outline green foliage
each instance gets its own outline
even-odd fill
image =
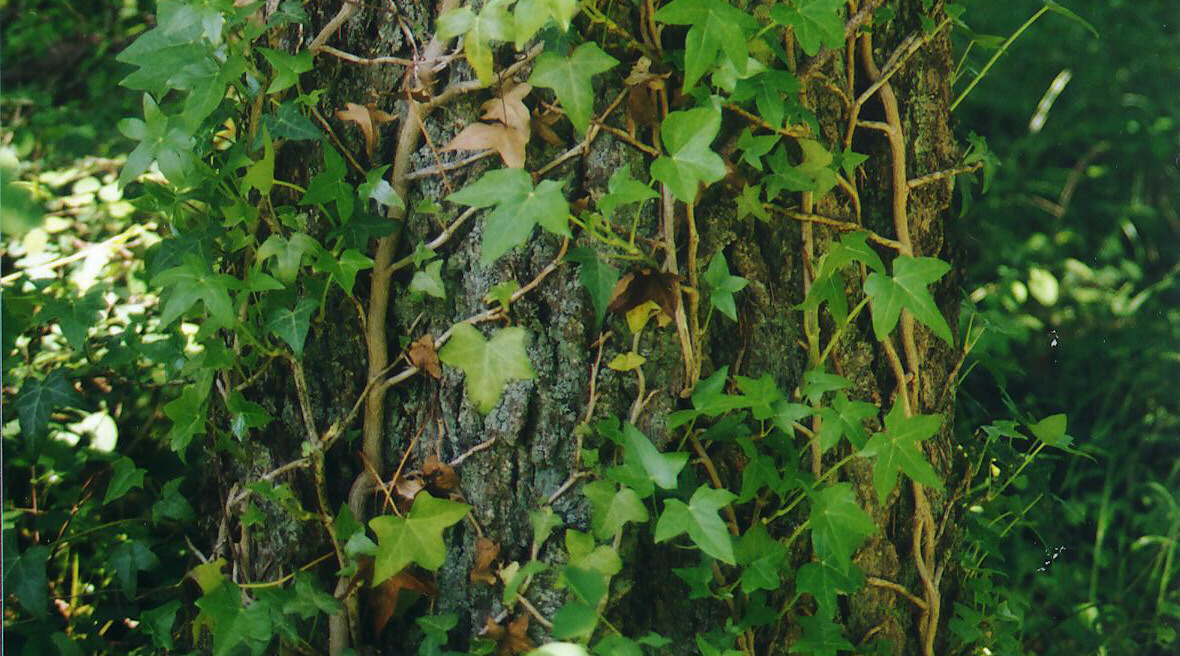
[[[445,559],[446,549],[442,534],[445,529],[461,521],[472,510],[469,505],[442,499],[436,499],[427,492],[416,495],[412,509],[406,517],[380,516],[371,520],[370,525],[377,537],[377,547],[372,584],[376,585],[391,577],[412,563],[433,571],[441,567]]]
[[[720,129],[720,111],[713,107],[700,107],[693,109],[668,113],[661,127],[661,135],[667,154],[656,159],[651,165],[652,178],[666,184],[678,200],[690,203],[696,200],[699,185],[713,183],[722,179],[726,173],[724,162],[710,146]]]
[[[458,324],[452,328],[451,340],[438,352],[439,359],[443,362],[462,369],[467,377],[467,394],[482,414],[490,412],[499,401],[506,384],[513,380],[528,380],[535,376],[525,350],[527,333],[520,327],[511,327],[500,330],[491,340],[487,340],[470,324]]]
[[[543,181],[534,188],[531,178],[523,169],[510,169],[492,170],[472,184],[446,197],[448,201],[477,208],[496,207],[488,216],[481,248],[481,263],[490,264],[513,248],[524,244],[530,237],[535,226],[539,224],[548,231],[563,236],[571,236],[568,225],[569,205],[561,191],[560,183],[550,180]]]
[[[529,78],[529,84],[553,89],[564,110],[578,132],[584,134],[588,127],[594,104],[594,94],[591,85],[591,78],[616,66],[619,62],[593,43],[584,43],[565,58],[551,53],[542,53],[538,59]]]
[[[894,262],[894,273],[892,277],[876,272],[869,275],[864,287],[866,295],[870,298],[873,312],[873,329],[878,339],[884,339],[894,330],[903,309],[912,313],[915,319],[927,325],[939,337],[950,344],[953,340],[949,326],[934,301],[927,287],[943,277],[950,269],[950,265],[943,261],[927,257],[917,257],[899,256]]]
[[[878,495],[878,499],[882,504],[895,485],[899,471],[904,472],[915,481],[937,489],[942,489],[942,482],[922,453],[920,443],[934,435],[940,427],[941,417],[926,415],[905,417],[901,405],[895,404],[885,419],[885,431],[874,434],[860,451],[861,455],[874,458],[873,483]]]

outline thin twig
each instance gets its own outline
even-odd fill
[[[924,612],[927,610],[928,606],[924,600],[914,595],[902,585],[881,578],[869,576],[865,578],[866,583],[873,586],[891,590],[909,601]]]
[[[407,67],[412,66],[414,62],[408,59],[398,57],[384,56],[369,58],[360,57],[327,45],[323,45],[319,47],[319,51],[356,64],[365,65],[377,65],[392,64]]]

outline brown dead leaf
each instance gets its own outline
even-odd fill
[[[432,487],[444,491],[450,491],[456,489],[459,484],[459,477],[451,466],[439,460],[434,454],[428,456],[423,465],[423,473]]]
[[[509,623],[506,629],[489,617],[485,626],[484,634],[498,643],[497,650],[497,656],[513,656],[530,651],[536,647],[527,634],[529,622],[528,614],[523,614]]]
[[[415,497],[425,486],[424,481],[417,477],[408,478],[404,476],[399,475],[394,482],[393,488],[398,497],[398,504],[399,508],[404,505],[409,506]]]
[[[412,365],[424,371],[437,380],[441,378],[441,370],[439,361],[432,336],[428,332],[412,343],[408,351],[408,357]]]
[[[680,277],[675,274],[644,268],[624,275],[618,282],[612,292],[608,311],[623,314],[648,301],[654,301],[664,314],[670,317],[674,316],[679,300],[679,287]]]
[[[536,114],[534,112],[532,125],[535,132],[547,143],[554,146],[562,146],[566,142],[550,127],[557,122],[563,115],[556,113]]]
[[[445,150],[482,150],[493,149],[499,153],[506,166],[513,168],[523,168],[525,160],[525,149],[529,136],[527,132],[511,129],[501,123],[472,123],[465,128],[442,149]]]
[[[434,596],[438,593],[436,586],[432,583],[418,578],[404,570],[375,587],[369,594],[369,602],[373,615],[373,627],[375,636],[379,636],[390,620],[397,613],[400,602],[411,603],[420,596]]]
[[[384,111],[377,109],[371,104],[363,106],[355,103],[347,102],[345,110],[338,110],[335,115],[338,120],[355,122],[363,135],[367,155],[372,159],[379,136],[378,128],[383,123],[393,121],[395,116]]]
[[[484,123],[475,122],[467,126],[446,145],[442,150],[480,150],[493,149],[498,152],[506,165],[512,168],[523,168],[525,161],[525,148],[531,135],[530,112],[521,100],[533,89],[530,84],[520,84],[505,92],[501,97],[488,100],[482,105]]]
[[[495,584],[496,579],[491,570],[493,564],[499,556],[500,546],[487,537],[481,537],[477,540],[474,564],[469,576],[472,582],[481,582],[490,585]]]

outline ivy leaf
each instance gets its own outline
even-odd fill
[[[724,52],[739,74],[744,73],[748,57],[747,39],[743,30],[757,25],[750,15],[721,0],[675,0],[657,11],[654,16],[656,21],[678,25],[692,25],[685,38],[685,73],[683,93],[687,94],[701,77],[714,65],[720,52]]]
[[[878,340],[884,340],[897,324],[902,308],[908,309],[916,319],[931,328],[934,334],[949,344],[953,342],[951,331],[927,287],[944,276],[951,269],[949,264],[936,258],[899,256],[894,261],[894,273],[893,277],[874,272],[867,279],[864,288],[872,306],[872,321],[875,335]]]
[[[804,383],[801,391],[811,404],[819,403],[824,393],[852,387],[851,381],[839,375],[827,373],[820,368],[807,371],[804,375]]]
[[[305,620],[310,619],[319,613],[330,615],[338,611],[341,607],[341,603],[332,595],[319,588],[316,583],[312,574],[307,572],[301,572],[296,575],[294,589],[295,595],[283,603],[283,612],[287,614],[294,614]]]
[[[271,234],[254,255],[257,261],[264,262],[273,257],[275,262],[269,269],[279,281],[286,285],[293,283],[303,262],[304,256],[315,254],[321,250],[321,246],[315,239],[304,233],[295,233],[288,239],[279,234]]]
[[[316,299],[303,298],[298,301],[293,309],[279,308],[273,311],[266,324],[267,330],[279,337],[290,346],[296,359],[301,361],[304,344],[309,328],[310,320],[318,305]]]
[[[1035,438],[1047,445],[1075,455],[1090,456],[1072,447],[1073,437],[1066,434],[1067,414],[1056,414],[1047,417],[1029,427]]]
[[[611,69],[618,64],[618,60],[604,52],[599,46],[592,42],[587,42],[576,48],[568,58],[553,53],[545,52],[538,57],[528,81],[533,85],[552,89],[578,133],[585,134],[593,111],[594,97],[591,81],[593,76]]]
[[[516,5],[514,11],[515,45],[518,50],[523,50],[524,46],[551,17],[563,33],[567,32],[577,8],[577,0],[519,0]]]
[[[736,307],[733,294],[745,288],[748,283],[748,279],[731,275],[723,252],[719,250],[713,257],[704,275],[704,280],[710,291],[710,301],[712,305],[733,321],[737,321]]]
[[[349,297],[353,297],[353,289],[358,272],[362,270],[372,268],[374,261],[368,256],[363,254],[355,248],[348,248],[337,258],[327,250],[317,246],[319,253],[313,267],[316,271],[328,273],[332,279]]]
[[[545,179],[534,189],[530,175],[521,168],[491,170],[474,183],[449,195],[447,201],[474,207],[497,207],[488,215],[481,245],[481,264],[489,264],[514,247],[525,244],[537,223],[550,232],[567,237],[571,235],[568,225],[569,207],[558,182]]]
[[[694,567],[672,568],[672,572],[689,587],[689,599],[693,600],[713,597],[713,593],[710,587],[714,579],[712,566],[715,560],[702,554],[700,563]]]
[[[180,396],[166,404],[163,409],[166,416],[174,422],[167,436],[170,446],[175,453],[183,454],[195,434],[203,429],[207,413],[204,412],[204,403],[210,389],[212,381],[211,377],[205,379],[204,384],[200,382],[185,386]]]
[[[736,148],[742,151],[742,160],[759,172],[763,171],[762,157],[769,153],[779,141],[780,136],[776,134],[757,136],[753,136],[748,126],[742,131],[735,145]]]
[[[22,434],[29,452],[38,453],[40,441],[48,432],[48,422],[51,410],[66,407],[80,407],[81,399],[67,378],[65,368],[59,367],[51,371],[42,381],[31,376],[25,379],[15,401]]]
[[[214,274],[206,263],[196,255],[186,254],[182,265],[168,269],[155,276],[151,281],[152,285],[164,288],[167,300],[161,313],[160,322],[162,327],[166,327],[190,309],[197,301],[201,301],[217,326],[225,327],[234,324],[233,305],[227,289],[237,280],[223,274]]]
[[[687,505],[677,499],[668,499],[665,503],[664,511],[657,523],[654,539],[657,544],[687,532],[690,538],[704,553],[730,565],[736,564],[732,539],[725,524],[718,515],[718,511],[737,497],[727,490],[713,488],[707,485],[703,485],[695,491]]]
[[[123,591],[129,597],[135,597],[138,580],[138,572],[152,570],[160,564],[159,558],[140,540],[129,540],[119,544],[111,553],[107,564],[113,568]]]
[[[706,379],[699,382],[691,397],[694,407],[698,414],[702,414],[709,417],[715,417],[733,410],[751,406],[751,401],[744,396],[728,394],[724,393],[725,382],[728,375],[728,364],[719,369]]]
[[[637,458],[643,469],[654,483],[661,488],[671,490],[677,488],[677,478],[688,459],[688,454],[683,452],[661,453],[642,432],[632,424],[626,422],[623,432],[627,459]]]
[[[687,203],[695,202],[699,184],[711,184],[724,178],[727,172],[724,160],[709,147],[720,130],[720,112],[715,108],[704,107],[669,113],[662,123],[661,137],[667,153],[651,163],[650,171],[653,178],[667,184],[677,199]],[[676,0],[681,2],[694,0]]]
[[[195,515],[195,511],[185,496],[179,489],[184,481],[183,476],[170,480],[162,486],[158,499],[151,507],[151,519],[153,523],[159,523],[166,518],[181,522],[191,521]]]
[[[475,71],[479,80],[484,87],[497,81],[493,69],[493,58],[492,41],[513,41],[514,23],[512,15],[508,12],[507,6],[512,0],[489,0],[476,15],[468,6],[449,11],[439,16],[437,23],[437,34],[440,39],[448,39],[464,35],[464,50],[467,61]]]
[[[738,375],[734,375],[734,380],[742,394],[749,402],[753,418],[759,421],[770,419],[775,413],[775,406],[783,397],[774,380],[769,374],[763,374],[760,378],[756,379]]]
[[[273,187],[274,181],[275,151],[267,128],[263,126],[261,137],[264,145],[264,154],[262,158],[250,166],[242,180],[242,191],[244,196],[252,188],[257,190],[263,195],[268,194]]]
[[[862,572],[854,565],[846,572],[842,572],[824,563],[811,562],[804,565],[797,571],[796,592],[811,594],[817,602],[819,613],[830,619],[835,616],[837,594],[848,594],[861,588],[865,581]]]
[[[870,516],[857,503],[850,483],[837,483],[813,494],[809,523],[811,528],[813,549],[821,561],[842,572],[848,572],[851,566],[851,558],[865,536],[876,533],[878,529]]]
[[[743,219],[747,216],[752,215],[766,224],[771,222],[771,217],[769,213],[763,205],[761,198],[761,193],[762,189],[760,185],[753,186],[746,184],[741,193],[736,199],[736,210],[738,219]]]
[[[125,456],[117,460],[112,464],[113,472],[106,493],[102,502],[103,506],[123,496],[133,488],[142,488],[145,474],[147,470],[137,467],[131,459]]]
[[[143,99],[144,120],[130,118],[119,122],[118,128],[127,137],[140,142],[129,155],[119,177],[119,185],[124,186],[138,178],[155,160],[166,179],[175,185],[183,184],[193,168],[193,138],[180,124],[178,117],[169,117],[162,112],[151,95],[145,92]]]
[[[174,646],[172,635],[172,628],[175,623],[176,617],[181,607],[181,602],[178,598],[154,609],[142,611],[140,618],[140,626],[146,634],[152,637],[153,645],[159,649],[172,650]]]
[[[614,482],[600,480],[586,484],[583,488],[583,493],[590,501],[592,505],[591,525],[595,535],[601,540],[610,540],[619,534],[627,522],[645,522],[648,518],[648,513],[638,495],[628,487],[618,488]]]
[[[49,548],[45,546],[33,546],[18,554],[14,531],[6,530],[4,536],[3,580],[6,594],[15,594],[21,606],[28,612],[38,618],[44,618],[48,609],[49,595],[46,571],[46,564],[49,554]]]
[[[570,529],[565,534],[565,546],[569,556],[569,565],[583,569],[597,572],[606,577],[611,577],[622,570],[622,561],[617,552],[611,545],[603,544],[597,544],[590,534]]]
[[[211,590],[195,602],[201,612],[197,620],[198,624],[207,623],[213,630],[213,656],[228,656],[240,645],[245,645],[254,653],[262,653],[272,640],[274,634],[269,605],[259,600],[247,607],[242,607],[241,592],[236,584],[226,581]]]
[[[607,262],[600,258],[596,252],[588,248],[578,247],[568,252],[566,259],[579,264],[579,280],[587,291],[595,310],[595,328],[600,326],[610,303],[612,292],[619,279],[620,274],[618,270]]]
[[[206,40],[220,41],[221,35],[221,18],[217,9],[210,7],[200,7],[179,3],[165,3],[158,8],[155,27],[137,38],[116,56],[116,60],[139,68],[121,81],[120,85],[133,89],[150,91],[157,96],[163,96],[171,86],[169,81],[177,72],[209,55],[211,46]]]
[[[332,146],[324,145],[323,151],[324,170],[314,176],[308,186],[306,192],[300,201],[300,205],[310,205],[317,204],[326,206],[330,202],[334,202],[341,222],[345,222],[351,217],[356,195],[353,186],[346,182],[347,168],[343,158]]]
[[[534,378],[534,372],[525,351],[526,331],[518,326],[501,329],[489,342],[475,327],[462,323],[453,326],[451,338],[437,354],[442,362],[461,369],[465,372],[468,396],[482,414],[490,412],[499,401],[505,385],[512,380],[526,380]]]
[[[641,203],[647,200],[657,198],[658,194],[648,185],[633,178],[630,171],[630,164],[626,164],[612,174],[608,182],[608,193],[602,196],[598,201],[598,209],[606,218],[611,218],[618,207],[622,205],[634,203]]]
[[[269,95],[283,90],[295,85],[300,74],[308,72],[312,69],[313,65],[311,53],[308,49],[293,55],[283,51],[264,47],[258,48],[274,69],[275,75],[266,92]]]
[[[863,456],[876,458],[873,468],[873,481],[879,500],[883,503],[896,484],[898,472],[903,471],[915,481],[937,489],[943,489],[942,482],[922,453],[919,443],[931,437],[940,429],[941,417],[933,415],[920,415],[906,418],[900,403],[894,405],[885,419],[885,433],[875,433],[860,452]]]
[[[442,531],[462,520],[471,510],[471,505],[436,498],[424,491],[417,494],[411,509],[406,517],[383,515],[370,520],[369,524],[377,536],[378,548],[375,559],[372,585],[375,586],[398,573],[408,565],[414,563],[430,571],[437,571],[445,562],[446,546],[442,538]]]
[[[850,401],[843,392],[837,392],[831,407],[820,407],[819,413],[822,423],[819,435],[821,452],[825,452],[838,444],[841,437],[847,437],[850,443],[857,449],[862,449],[867,439],[863,425],[863,421],[877,414],[878,408],[873,404],[861,401]]]
[[[742,471],[742,483],[737,503],[745,503],[755,498],[763,488],[767,488],[776,494],[781,494],[784,490],[784,482],[780,474],[778,465],[773,458],[767,455],[759,453],[752,440],[748,437],[738,437],[737,441],[747,458],[747,462]]]
[[[300,111],[299,107],[292,101],[281,104],[274,114],[263,114],[262,119],[263,125],[272,137],[286,139],[292,141],[308,141],[320,139],[323,135],[319,128]]]
[[[823,613],[818,613],[809,617],[801,616],[796,619],[803,628],[803,637],[794,643],[789,649],[789,653],[802,653],[808,656],[835,656],[842,651],[853,651],[857,649],[843,636],[841,625],[835,623]]]
[[[436,260],[427,264],[424,269],[415,272],[409,286],[410,293],[426,294],[441,299],[446,298],[446,292],[441,277],[442,260]]]
[[[842,0],[792,0],[791,4],[778,4],[771,9],[770,16],[779,25],[793,27],[795,36],[804,52],[809,56],[815,56],[822,45],[831,48],[839,48],[844,42],[844,24],[841,13],[846,3]]]

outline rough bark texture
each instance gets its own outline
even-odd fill
[[[469,580],[478,530],[501,545],[501,559],[527,561],[531,532],[527,514],[565,482],[574,463],[575,431],[585,412],[596,354],[591,305],[572,267],[564,265],[510,309],[511,320],[531,333],[528,354],[537,374],[534,380],[510,383],[497,409],[482,417],[465,397],[462,373],[447,367],[440,381],[421,375],[391,389],[386,398],[382,472],[387,479],[409,449],[406,471],[418,470],[431,453],[447,461],[492,438],[496,442],[458,465],[459,495],[474,506],[472,517],[449,532],[447,561],[437,578],[436,612],[459,612],[458,642],[462,645],[502,609],[497,590]],[[782,390],[795,390],[808,361],[801,313],[792,307],[803,300],[802,232],[800,223],[778,218],[773,224],[735,217],[734,188],[722,182],[706,191],[694,211],[700,238],[698,269],[703,271],[713,253],[723,248],[735,273],[751,281],[739,298],[739,323],[715,316],[703,346],[702,377],[728,364],[731,375],[772,376]],[[477,257],[483,222],[478,216],[444,248],[447,299],[411,300],[405,292],[411,273],[396,276],[387,339],[393,357],[426,331],[436,335],[485,307],[484,296],[499,281],[528,282],[556,256],[561,241],[546,233],[487,267]],[[654,629],[677,640],[667,653],[687,653],[692,634],[725,621],[726,607],[714,602],[691,602],[670,568],[696,564],[672,546],[652,544],[650,534],[626,538],[620,548],[626,569],[613,583],[608,618],[628,636]],[[920,49],[891,81],[900,104],[910,178],[951,167],[957,154],[948,123],[949,42],[942,33]],[[314,417],[320,428],[345,414],[365,386],[365,347],[359,310],[352,300],[333,293],[325,322],[314,324],[304,357]],[[867,463],[855,463],[842,471],[882,530],[861,549],[855,562],[867,574],[921,590],[911,552],[913,500],[905,478],[884,505],[878,504]],[[363,5],[329,43],[360,56],[411,55],[406,32],[413,32],[419,49],[428,41],[433,9],[403,0],[389,5]],[[871,586],[848,598],[839,621],[852,641],[885,637],[896,654],[919,653],[916,608],[892,591]],[[406,100],[399,66],[356,66],[325,55],[316,58],[315,84],[327,90],[320,107],[369,102],[400,116]],[[683,404],[684,369],[675,332],[647,330],[642,345],[648,390],[660,390],[640,418],[639,426],[659,447],[671,440],[663,417]],[[898,387],[864,312],[836,349],[828,367],[855,382],[850,397],[888,407]],[[943,433],[925,445],[950,494],[955,461],[950,432],[954,394],[942,394],[957,354],[919,325],[916,344],[922,355],[921,412],[947,416]],[[330,547],[319,525],[293,523],[276,513],[247,539],[256,580],[289,570]],[[608,134],[600,134],[583,157],[571,159],[547,177],[563,179],[569,199],[601,193],[610,174],[624,164],[643,176],[649,159]],[[284,426],[268,434],[268,453],[250,454],[250,467],[227,466],[223,474],[226,486],[292,457],[304,432],[289,375],[277,368],[266,379],[271,408]],[[853,149],[871,156],[857,180],[865,226],[893,237],[890,146],[882,133],[859,129]],[[926,185],[910,194],[909,215],[915,254],[951,259],[943,231],[950,195],[949,180]],[[819,119],[823,140],[839,144],[847,125],[846,109],[824,83],[845,87],[845,53],[837,52],[808,83],[804,95]],[[439,217],[410,212],[399,242],[399,258],[457,216],[442,178],[430,175],[412,184],[406,205],[434,200],[444,207]],[[437,110],[424,124],[429,140],[437,149],[475,118],[487,92],[468,95]],[[359,440],[334,448],[327,461],[328,501],[334,511],[347,497],[350,484],[360,469]],[[597,380],[599,398],[594,417],[626,416],[635,391],[634,378],[602,367]],[[874,36],[874,56],[879,66],[907,35],[920,31],[915,2],[900,2],[898,18]],[[412,619],[395,620],[380,636],[372,635],[362,592],[363,641],[378,653],[411,653]],[[553,505],[568,527],[587,528],[590,514],[579,484]],[[711,454],[724,481],[740,486],[741,451],[718,446]],[[608,317],[606,329],[614,332],[602,350],[602,363],[631,347],[621,317]],[[773,639],[756,646],[756,653],[785,654],[797,631],[788,613]],[[816,213],[856,221],[849,198],[835,190],[818,204]],[[948,322],[954,325],[957,288],[952,274],[935,291]],[[446,176],[455,190],[500,162],[492,157]],[[287,180],[305,180],[318,153],[281,162]],[[564,600],[564,592],[546,592],[530,599],[539,612],[550,617]],[[310,2],[314,26],[324,25],[339,8],[336,0]],[[389,161],[400,125],[385,125],[376,164]],[[547,161],[561,150],[534,139],[529,151],[530,168]],[[411,159],[412,170],[436,165],[437,155],[425,141]],[[365,151],[354,128],[328,118],[355,154]],[[718,148],[735,138],[744,123],[728,113]],[[454,63],[439,88],[471,74],[465,63]],[[836,233],[814,226],[816,257]],[[605,79],[599,98],[612,98],[619,90],[619,75]],[[947,496],[929,491],[935,520],[942,518]],[[857,89],[843,89],[851,97],[863,90],[867,76],[856,57]],[[861,114],[880,121],[881,103],[874,97]],[[361,306],[367,301],[367,274],[356,285]],[[312,500],[310,480],[289,477]],[[953,552],[952,527],[937,548]],[[565,557],[551,546],[540,553],[542,560]],[[642,222],[654,233],[654,202]],[[796,548],[797,565],[809,559],[809,548]],[[370,498],[369,513],[379,512],[380,493]],[[289,35],[306,43],[315,35]],[[534,622],[534,640],[544,638]]]

